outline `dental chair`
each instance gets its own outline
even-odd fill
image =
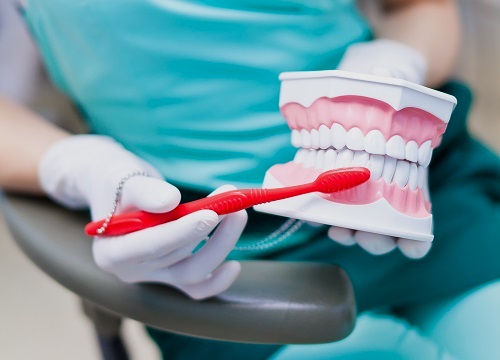
[[[192,300],[173,288],[156,284],[127,284],[98,268],[93,261],[91,250],[91,240],[83,232],[83,227],[89,220],[89,213],[67,210],[43,198],[0,193],[0,207],[16,242],[23,251],[41,270],[82,299],[85,313],[92,320],[95,327],[103,359],[129,359],[119,334],[121,318],[131,318],[149,326],[171,332],[209,339],[264,344],[307,344],[333,342],[345,337],[353,330],[355,319],[355,302],[350,280],[342,269],[328,264],[300,262],[253,261],[242,261],[242,271],[235,283],[226,291],[218,296],[202,301]]]

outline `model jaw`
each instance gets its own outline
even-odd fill
[[[349,191],[322,196],[314,195],[317,206],[323,213],[329,207],[322,202],[330,202],[331,215],[325,216],[314,210],[314,204],[308,201],[307,214],[297,203],[287,202],[286,207],[297,207],[294,211],[296,217],[328,224],[422,240],[432,239],[432,221],[427,185],[427,170],[434,148],[439,145],[454,105],[452,97],[421,87],[412,84],[408,90],[407,84],[384,78],[365,76],[350,78],[351,74],[334,71],[323,77],[317,77],[317,71],[310,77],[302,75],[283,82],[280,103],[282,113],[292,131],[291,142],[298,150],[293,161],[274,166],[266,173],[265,187],[288,186],[311,181],[322,171],[351,166],[362,166],[370,169],[371,175],[369,182]],[[383,206],[386,212],[390,212],[393,219],[403,216],[398,222],[406,222],[406,217],[419,224],[416,228],[394,230],[394,225],[390,220],[384,230],[384,224],[372,224],[367,228],[362,225],[370,221],[365,218],[378,207]],[[357,219],[344,216],[339,222],[338,211],[355,206],[358,214],[365,214]],[[256,210],[288,216],[279,208],[285,204],[269,204]],[[345,85],[350,93],[342,93],[341,87],[325,85],[325,79]],[[367,209],[370,205],[371,211],[360,212],[360,205]],[[403,95],[404,91],[411,92],[406,100]],[[297,88],[297,81],[301,82],[301,86]],[[435,104],[441,104],[441,108],[436,108]],[[426,226],[421,224],[426,219]]]

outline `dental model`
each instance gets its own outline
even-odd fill
[[[372,172],[369,181],[355,188],[332,194],[315,193],[255,206],[258,211],[357,230],[422,241],[433,241],[431,206],[427,182],[427,173],[433,150],[439,145],[457,101],[454,97],[404,80],[339,71],[314,71],[310,72],[291,72],[281,74],[280,109],[292,131],[291,142],[298,150],[293,161],[273,166],[266,172],[263,187],[272,188],[308,183],[323,171],[351,166],[366,167]]]

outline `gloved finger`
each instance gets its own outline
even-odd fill
[[[401,252],[407,257],[413,259],[418,259],[424,257],[429,251],[432,245],[432,242],[412,240],[408,239],[400,238],[397,241],[397,245]]]
[[[112,272],[116,275],[123,281],[130,283],[149,281],[150,277],[150,274],[158,270],[164,269],[164,281],[169,283],[176,280],[167,270],[169,266],[191,255],[193,250],[195,249],[198,244],[198,240],[192,243],[178,249],[164,256],[157,259],[140,261],[140,262],[132,264],[124,264],[120,266],[115,266]]]
[[[426,78],[428,67],[427,61],[424,55],[417,50],[411,47],[399,42],[387,39],[377,39],[372,41],[353,44],[348,47],[337,68],[340,70],[385,76],[404,79],[419,84],[423,84]]]
[[[111,269],[128,264],[133,264],[150,259],[156,259],[172,252],[179,248],[196,241],[200,242],[208,236],[218,223],[219,219],[215,212],[208,210],[202,210],[183,217],[175,221],[142,230],[122,236],[109,238],[103,238],[95,237],[93,243],[93,254],[96,262],[102,269]]]
[[[174,274],[178,284],[191,284],[200,282],[210,273],[216,269],[226,258],[235,245],[241,234],[247,222],[247,214],[244,210],[235,213],[229,214],[224,218],[212,236],[208,239],[206,244],[196,253],[171,267],[172,274]]]
[[[395,238],[385,235],[360,231],[356,231],[354,235],[354,239],[358,244],[361,247],[368,252],[374,255],[380,255],[388,253],[396,248],[396,243]]]
[[[236,279],[241,270],[241,264],[236,261],[228,261],[223,264],[203,281],[197,284],[181,285],[175,285],[178,289],[184,292],[192,298],[199,300],[214,296],[223,292],[229,288]]]
[[[381,76],[393,78],[400,78],[397,76],[397,72],[393,69],[390,69],[386,67],[378,66],[374,66],[371,71],[371,74],[379,76]]]
[[[148,265],[151,271],[154,270],[167,267],[172,265],[192,255],[193,250],[201,243],[197,240],[192,243],[178,249],[173,252],[155,260],[150,261]],[[236,189],[236,187],[231,185],[225,185],[218,188],[207,196],[212,196],[224,192]],[[219,220],[222,220],[223,216],[219,216]]]
[[[172,210],[180,203],[181,197],[180,191],[174,186],[160,179],[143,176],[136,176],[129,179],[124,185],[118,211],[116,212],[130,211],[138,209],[156,213],[167,212]]]
[[[412,69],[403,67],[401,68],[390,68],[382,66],[374,66],[371,71],[371,74],[381,76],[400,79],[410,81],[414,79],[419,78],[419,74],[412,72]]]
[[[198,239],[194,241],[167,254],[156,259],[152,259],[144,260],[140,262],[142,271],[150,272],[156,270],[169,267],[190,256],[191,256],[194,250],[202,241],[198,240]]]
[[[346,246],[351,246],[355,244],[356,242],[354,239],[354,230],[340,227],[333,226],[329,228],[328,233],[329,238],[334,241]]]
[[[209,197],[225,192],[238,189],[233,185],[227,184],[219,187],[209,194],[208,197]]]
[[[227,184],[221,186],[208,195],[207,197],[209,197],[225,192],[238,189],[233,185]],[[226,215],[219,215],[219,220],[221,220],[222,221]]]

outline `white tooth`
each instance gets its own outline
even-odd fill
[[[353,127],[347,132],[346,141],[346,145],[349,149],[354,150],[364,150],[364,136],[362,132],[359,128]]]
[[[306,168],[314,167],[316,159],[316,155],[314,150],[308,150],[305,161],[303,166]]]
[[[305,129],[302,129],[301,132],[302,147],[305,148],[310,148],[311,146],[311,136],[309,132]]]
[[[405,157],[405,143],[402,137],[398,135],[394,135],[396,136],[391,137],[387,143],[386,146],[386,154],[390,156],[391,157],[398,159],[404,159]]]
[[[367,165],[369,169],[371,174],[370,178],[374,180],[378,180],[382,175],[382,174],[384,167],[384,158],[386,158],[382,155],[379,155],[371,154]]]
[[[404,161],[397,161],[396,167],[394,175],[393,180],[399,187],[403,187],[408,183],[409,177],[409,173],[410,169],[409,162],[402,160]]]
[[[418,166],[418,182],[417,180],[418,186],[419,188],[424,189],[426,183],[425,170],[423,166]]]
[[[333,147],[339,150],[343,148],[346,144],[346,131],[340,124],[336,123],[334,124],[333,124],[330,130],[330,140]]]
[[[397,160],[393,158],[388,156],[384,156],[384,166],[382,174],[382,177],[387,184],[390,184],[394,175]]]
[[[410,141],[406,144],[406,152],[405,159],[409,160],[408,161],[416,163],[418,160],[418,149],[419,151],[418,145],[414,140]]]
[[[336,168],[340,168],[349,167],[351,164],[354,156],[353,151],[352,151],[348,149],[344,149],[339,152],[339,153],[337,157]]]
[[[422,164],[424,167],[428,167],[431,161],[432,155],[433,153],[433,149],[430,149],[429,153],[428,151],[428,155],[427,157]]]
[[[428,140],[422,144],[418,150],[418,161],[420,165],[423,165],[426,161],[428,159],[428,155],[430,151],[431,147],[431,140]]]
[[[311,147],[317,149],[319,148],[319,134],[318,130],[314,129],[312,129],[310,135],[311,133]]]
[[[299,148],[301,147],[301,142],[302,144],[301,138],[301,134],[299,130],[293,129],[291,135],[291,142],[294,147]]]
[[[319,127],[319,147],[322,149],[326,149],[330,147],[330,129],[324,124]]]
[[[315,166],[314,164],[315,169],[322,170],[324,162],[325,152],[324,150],[320,150],[316,152],[316,157]]]
[[[334,169],[336,164],[337,153],[335,150],[331,149],[330,149],[326,151],[324,161],[323,171]]]
[[[296,154],[294,158],[294,162],[301,164],[303,163],[307,156],[308,150],[304,149],[301,149],[297,151]]]
[[[428,173],[428,168],[422,166],[423,174],[425,180],[423,186],[424,199],[429,200],[430,198],[429,190]]]
[[[411,190],[415,190],[417,186],[418,180],[418,169],[416,163],[410,163],[410,169],[408,182],[408,186],[409,186]]]
[[[369,160],[369,154],[364,151],[355,151],[354,153],[353,160],[351,166],[357,166],[362,167],[366,166],[366,165]]]
[[[385,139],[381,132],[378,130],[371,130],[367,135],[365,138],[365,149],[368,153],[373,154],[375,154],[384,155],[385,153],[386,144]]]

